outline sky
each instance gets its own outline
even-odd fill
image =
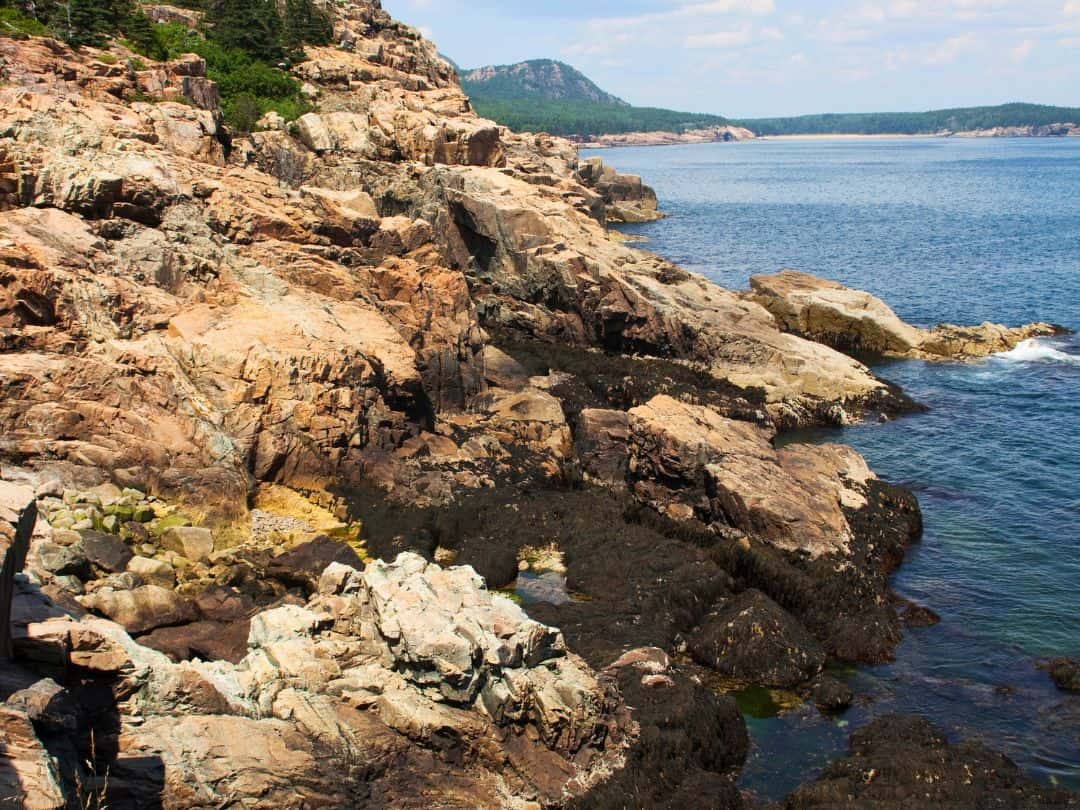
[[[417,27],[464,68],[550,57],[573,64],[606,90],[633,103],[743,118],[833,112],[913,111],[1022,101],[1080,107],[1080,0],[652,0],[498,0],[383,0],[383,7],[396,18]]]

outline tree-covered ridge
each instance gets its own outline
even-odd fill
[[[916,113],[825,114],[782,118],[750,119],[737,122],[760,135],[834,134],[932,134],[946,131],[957,132],[1009,127],[1045,126],[1063,123],[1080,123],[1080,108],[1068,108],[1022,103],[988,107],[959,108]]]
[[[679,112],[663,109],[608,105],[580,101],[510,100],[493,100],[471,96],[478,115],[491,119],[516,131],[543,132],[565,136],[593,136],[607,134],[660,131],[681,133],[688,130],[725,125],[730,122],[719,116]]]
[[[568,64],[553,60],[532,60],[511,65],[487,66],[466,71],[456,66],[463,89],[469,94],[482,97],[488,101],[508,101],[526,98],[541,100],[573,102],[591,102],[604,105],[629,106],[625,101],[604,91],[582,73]]]
[[[332,19],[312,0],[285,0],[280,12],[277,0],[180,0],[175,4],[202,12],[201,23],[196,31],[177,23],[158,25],[148,20],[137,0],[0,0],[0,35],[28,34],[57,36],[76,46],[105,46],[111,38],[152,59],[167,60],[189,52],[205,58],[209,77],[218,83],[225,120],[237,130],[250,130],[258,118],[272,109],[290,120],[305,112],[308,104],[300,93],[300,84],[285,71],[289,63],[303,59],[303,46],[329,44],[333,35]]]

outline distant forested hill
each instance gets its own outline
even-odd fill
[[[1006,127],[1039,127],[1062,123],[1080,123],[1080,109],[1016,103],[992,107],[960,108],[917,113],[880,113],[830,114],[739,120],[731,120],[718,115],[679,112],[660,108],[636,107],[603,90],[574,67],[554,60],[534,60],[515,64],[469,69],[457,68],[464,89],[472,99],[478,113],[518,131],[544,131],[563,136],[587,136],[662,131],[678,132],[727,125],[743,126],[760,135],[869,134],[932,134],[944,131],[958,132]]]
[[[1047,106],[1021,103],[1014,103],[993,107],[960,108],[917,113],[887,113],[827,114],[782,118],[749,119],[737,122],[760,135],[834,134],[931,134],[943,131],[957,132],[1007,127],[1043,126],[1061,123],[1080,123],[1080,109]]]
[[[558,135],[594,135],[657,131],[683,132],[687,130],[728,124],[727,120],[717,115],[686,113],[663,109],[635,107],[604,91],[573,67],[553,60],[535,60],[511,65],[485,67],[469,70],[458,68],[462,86],[473,102],[478,113],[518,131],[544,131]]]

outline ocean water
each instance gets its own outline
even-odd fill
[[[779,798],[844,750],[850,730],[884,712],[923,713],[953,737],[975,737],[1006,753],[1038,780],[1080,790],[1080,698],[1057,691],[1035,665],[1040,657],[1080,654],[1080,338],[1072,337],[1028,343],[1004,356],[958,365],[895,360],[874,366],[878,375],[898,383],[931,410],[891,422],[809,432],[786,440],[847,442],[861,451],[881,477],[914,489],[925,513],[925,536],[893,579],[897,592],[941,614],[939,626],[908,631],[893,664],[841,673],[859,694],[855,708],[829,719],[806,706],[776,715],[756,709],[748,719],[754,746],[741,785],[764,798]],[[668,220],[625,228],[650,240],[643,246],[734,290],[747,287],[749,276],[790,266],[878,294],[905,319],[916,324],[1050,321],[1080,330],[1080,140],[855,140],[829,139],[606,150],[598,154],[621,171],[641,174],[657,190]]]

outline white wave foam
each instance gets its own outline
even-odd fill
[[[1054,348],[1038,339],[1030,339],[1022,342],[1012,350],[994,355],[998,358],[1014,362],[1034,363],[1038,362],[1045,363],[1055,363],[1080,364],[1080,355],[1072,355]]]

